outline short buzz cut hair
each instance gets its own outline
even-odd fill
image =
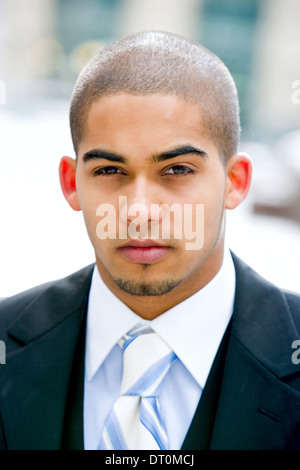
[[[199,44],[172,33],[149,31],[134,34],[111,44],[103,49],[87,63],[81,72],[75,85],[72,96],[70,110],[70,119],[71,135],[76,156],[78,152],[78,147],[85,135],[88,115],[92,103],[102,96],[115,94],[123,92],[135,95],[148,95],[153,94],[174,95],[192,103],[199,105],[204,126],[204,131],[217,147],[224,162],[237,153],[240,136],[240,117],[238,97],[236,87],[230,72],[222,61],[210,51]]]

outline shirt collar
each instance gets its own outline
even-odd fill
[[[229,250],[225,250],[224,260],[221,268],[215,277],[202,289],[158,317],[151,321],[144,320],[130,309],[110,291],[103,281],[96,266],[93,273],[88,304],[86,353],[85,366],[87,381],[91,380],[117,341],[130,329],[138,323],[150,323],[152,328],[166,341],[203,389],[216,353],[232,314],[235,291],[235,270]]]
[[[99,273],[97,266],[95,265],[91,283],[88,303],[87,320],[85,371],[87,381],[91,380],[94,375],[113,347],[126,332],[135,325],[143,320],[113,294],[103,281]]]
[[[204,388],[211,367],[219,346],[232,315],[235,295],[235,269],[230,252],[226,249],[222,266],[216,276],[203,288],[182,302],[152,321],[152,328],[167,342],[201,387]]]

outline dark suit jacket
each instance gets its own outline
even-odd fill
[[[201,412],[201,400],[182,448],[193,450],[205,448],[218,449],[300,449],[300,366],[292,362],[292,342],[300,338],[300,296],[284,293],[263,279],[233,255],[236,272],[236,298],[226,352],[219,377],[220,389],[213,409],[213,419],[207,415],[211,428],[209,439],[203,439],[203,416]],[[3,301],[0,306],[1,338],[6,344],[6,364],[0,364],[0,449],[61,449],[68,387],[78,339],[89,291],[93,266],[89,266],[65,279],[41,286]],[[214,394],[216,387],[212,386],[209,378],[202,396]],[[210,406],[205,406],[206,414],[210,413]]]

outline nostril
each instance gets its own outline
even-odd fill
[[[133,203],[135,204],[131,204],[128,208],[128,215],[127,220],[132,221],[137,224],[144,224],[148,222],[150,216],[149,213],[148,208],[145,204],[141,203]]]

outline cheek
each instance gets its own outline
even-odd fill
[[[204,204],[204,210],[205,230],[210,230],[217,226],[218,227],[223,214],[225,209],[224,207],[225,195],[225,185],[221,188],[223,189],[217,188],[213,191],[210,190],[210,197],[203,200]]]
[[[89,219],[94,215],[95,217],[97,207],[101,202],[101,197],[99,193],[98,189],[94,182],[85,177],[85,175],[79,172],[76,177],[76,185],[78,198],[79,202],[84,215]]]
[[[99,240],[98,240],[96,232],[97,224],[97,218],[94,213],[90,210],[86,210],[82,209],[84,219],[87,232],[89,236],[91,242],[94,247],[98,244]]]
[[[83,215],[87,231],[92,241],[96,239],[96,226],[99,219],[97,216],[97,208],[101,203],[100,199],[91,188],[84,187],[79,183],[77,186],[77,190],[78,198]]]

